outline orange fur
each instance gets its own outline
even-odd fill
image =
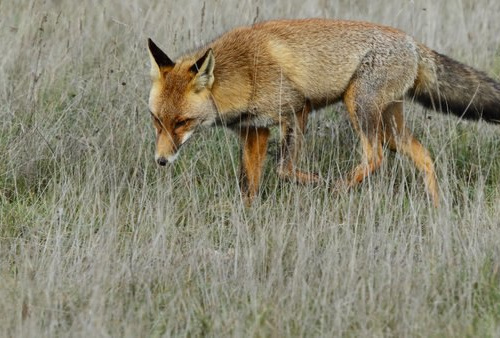
[[[345,103],[351,120],[361,139],[363,158],[350,174],[346,182],[348,187],[357,184],[379,167],[383,159],[383,144],[408,156],[424,175],[428,192],[436,207],[439,202],[438,192],[433,163],[428,151],[422,146],[404,125],[403,100],[409,96],[429,107],[473,119],[482,118],[489,122],[500,123],[500,84],[480,72],[461,64],[422,45],[400,30],[371,23],[320,19],[271,21],[234,29],[193,53],[183,56],[174,62],[151,41],[149,45],[152,82],[149,105],[157,131],[156,160],[163,165],[174,160],[181,146],[200,126],[224,125],[240,134],[243,148],[241,161],[243,190],[249,201],[257,194],[270,126],[278,125],[281,131],[281,157],[278,163],[278,174],[282,178],[304,183],[318,181],[318,176],[298,170],[295,166],[310,110],[320,108],[341,100]]]

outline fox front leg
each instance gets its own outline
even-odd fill
[[[270,132],[268,128],[246,127],[239,131],[242,144],[241,157],[240,182],[240,186],[244,200],[247,205],[251,204],[258,192],[259,188],[262,169],[267,152],[267,145]]]
[[[303,140],[308,118],[311,111],[311,106],[308,100],[301,111],[300,109],[295,115],[295,121],[291,122],[293,127],[283,123],[282,137],[280,153],[280,157],[277,170],[279,178],[303,184],[310,183],[317,183],[319,180],[319,176],[314,173],[303,172],[295,167],[297,161],[302,147]]]

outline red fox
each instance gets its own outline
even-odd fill
[[[383,158],[383,146],[406,155],[423,174],[427,190],[435,207],[440,203],[432,157],[405,126],[403,107],[405,97],[413,98],[426,107],[469,119],[500,123],[500,84],[483,73],[428,48],[400,30],[372,23],[321,19],[267,21],[252,26],[233,29],[199,50],[173,61],[149,38],[152,85],[149,98],[149,106],[156,132],[156,162],[163,166],[175,160],[181,147],[199,127],[217,125],[228,127],[240,135],[242,143],[240,185],[244,197],[251,202],[257,194],[271,126],[279,126],[281,130],[281,155],[278,165],[278,177],[305,183],[319,181],[316,174],[299,171],[294,163],[300,149],[302,135],[305,131],[309,112],[342,100],[346,107],[351,121],[361,140],[363,158],[344,182],[347,188],[360,182],[379,167]]]

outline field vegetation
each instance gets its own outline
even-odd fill
[[[432,112],[407,102],[406,111],[410,127],[435,158],[442,206],[432,209],[421,176],[405,158],[388,152],[382,169],[357,188],[343,194],[333,194],[326,185],[302,186],[277,181],[275,170],[278,134],[274,132],[259,198],[251,208],[244,208],[237,186],[239,148],[236,136],[223,129],[205,130],[191,140],[173,166],[160,169],[154,162],[154,131],[147,109],[149,63],[146,38],[151,37],[174,58],[234,27],[272,18],[319,17],[367,20],[399,27],[434,49],[484,71],[498,81],[500,74],[500,2],[494,0],[408,1],[335,0],[243,1],[106,0],[98,1],[18,0],[0,2],[0,323],[0,336],[34,337],[255,336],[423,336],[499,336],[500,328],[500,127],[483,123],[473,123]],[[360,160],[358,140],[340,104],[318,112],[310,121],[300,167],[320,173],[325,181],[339,179]]]

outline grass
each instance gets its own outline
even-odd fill
[[[223,129],[205,130],[190,141],[174,166],[161,170],[153,162],[154,132],[145,105],[149,87],[146,39],[149,35],[175,56],[235,26],[269,18],[318,16],[363,19],[398,26],[433,48],[486,71],[498,80],[499,4],[493,1],[412,2],[387,1],[384,6],[366,1],[265,3],[261,1],[232,3],[184,1],[103,1],[94,5],[26,0],[0,3],[3,54],[0,63],[0,309],[0,336],[497,336],[500,331],[500,129],[485,123],[466,123],[407,104],[410,127],[435,157],[442,202],[440,209],[430,207],[421,176],[404,157],[387,153],[382,169],[359,187],[345,194],[332,194],[325,186],[303,187],[278,181],[273,167],[278,145],[273,137],[259,200],[249,210],[242,205],[237,188],[238,146],[236,137]],[[316,114],[310,122],[301,166],[320,173],[328,181],[344,175],[359,159],[358,142],[340,105]]]

